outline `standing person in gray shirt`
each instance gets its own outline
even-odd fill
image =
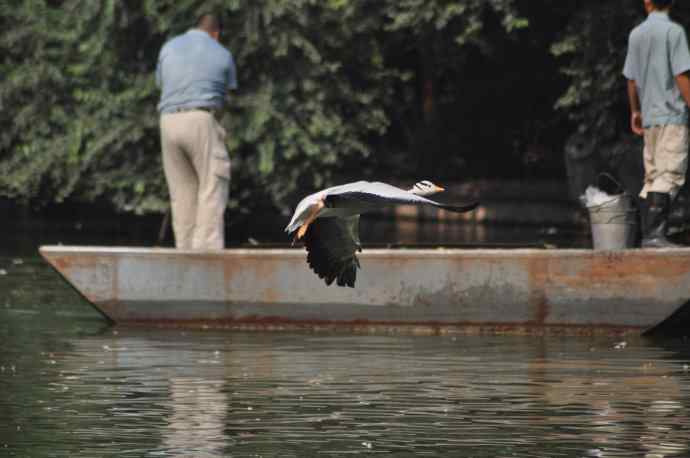
[[[164,171],[171,199],[172,218],[176,247],[186,249],[224,249],[224,213],[227,205],[230,174],[230,162],[225,143],[226,132],[216,118],[223,105],[226,92],[237,87],[236,70],[232,54],[219,43],[222,26],[218,17],[210,14],[204,14],[199,18],[196,27],[169,41],[163,46],[159,54],[156,72],[156,80],[162,94],[159,105],[162,154]]]
[[[688,160],[688,106],[690,102],[690,80],[687,73],[690,69],[690,53],[685,32],[682,26],[672,21],[668,16],[674,0],[643,0],[649,17],[631,32],[623,74],[628,80],[628,95],[631,113],[631,129],[635,134],[644,136],[644,149],[643,153],[645,174],[644,185],[639,195],[647,201],[648,211],[643,220],[642,247],[679,247],[666,239],[666,229],[671,203],[684,183]]]

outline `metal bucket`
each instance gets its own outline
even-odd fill
[[[636,211],[631,196],[625,193],[619,195],[613,196],[611,200],[599,205],[587,207],[589,212],[590,222],[594,250],[618,250],[633,247],[635,243],[636,229]]]

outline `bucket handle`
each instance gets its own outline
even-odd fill
[[[606,178],[616,185],[618,193],[617,191],[615,194],[622,194],[626,191],[625,190],[619,181],[615,179],[612,175],[606,172],[600,172],[597,177],[597,184],[600,189],[604,188],[605,187],[601,186],[601,181],[602,177]]]

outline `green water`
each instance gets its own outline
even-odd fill
[[[574,337],[505,337],[479,336],[435,337],[367,335],[165,331],[111,327],[34,254],[23,252],[0,259],[0,457],[163,457],[280,456],[293,457],[383,454],[392,456],[515,457],[690,457],[690,345],[682,340],[660,340]]]

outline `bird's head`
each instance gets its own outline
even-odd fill
[[[444,191],[445,189],[427,180],[422,181],[418,182],[408,191],[414,194],[420,196],[428,196]]]

